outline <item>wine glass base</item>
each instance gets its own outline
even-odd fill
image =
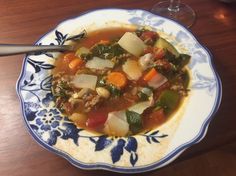
[[[155,4],[151,10],[152,13],[165,17],[169,18],[176,21],[189,28],[193,25],[195,21],[196,15],[192,8],[187,5],[183,3],[181,3],[179,4],[179,8],[174,10],[169,9],[170,3],[170,1],[164,1],[162,2],[158,2],[160,3]]]

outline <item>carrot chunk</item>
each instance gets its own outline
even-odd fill
[[[158,73],[155,68],[152,68],[143,78],[144,80],[148,82],[149,81],[155,76],[158,74]]]
[[[74,58],[71,62],[70,60],[69,67],[71,70],[75,70],[82,66],[84,62],[83,61],[82,59],[78,58]]]
[[[63,58],[63,61],[67,63],[70,63],[73,59],[77,58],[76,57],[74,52],[70,52],[70,53],[65,54]]]
[[[123,88],[125,87],[127,83],[127,79],[125,75],[123,73],[119,72],[111,72],[107,77],[107,82],[117,87],[118,88]]]

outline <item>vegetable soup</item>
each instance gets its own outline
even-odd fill
[[[173,45],[163,38],[156,32],[148,30],[144,28],[139,29],[121,28],[111,28],[92,32],[76,43],[76,52],[63,53],[55,62],[55,68],[53,72],[52,91],[55,98],[56,106],[72,121],[78,126],[92,131],[115,136],[121,136],[134,135],[142,131],[151,130],[164,122],[180,107],[182,99],[188,95],[188,88],[189,76],[186,67],[190,59],[189,55],[179,53]]]

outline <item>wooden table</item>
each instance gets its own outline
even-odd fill
[[[236,4],[231,4],[227,5],[216,0],[182,0],[193,8],[197,14],[197,21],[191,29],[201,43],[207,46],[214,56],[214,62],[223,84],[223,96],[221,106],[210,126],[207,134],[203,141],[184,152],[178,159],[168,166],[158,170],[147,173],[145,175],[184,175],[188,173],[191,175],[210,175],[233,175],[236,165],[235,140],[236,142],[236,117],[235,113],[236,103]],[[24,55],[5,57],[0,58],[0,161],[0,176],[25,175],[115,175],[117,174],[105,171],[85,171],[74,167],[64,159],[47,151],[37,144],[28,133],[23,120],[20,108],[20,104],[15,89],[15,85],[20,72]],[[98,1],[88,0],[84,1],[80,0],[13,0],[9,1],[5,0],[0,0],[0,43],[33,43],[42,35],[53,28],[61,21],[71,17],[79,15],[85,11],[100,8],[114,7],[119,8],[140,8],[149,10],[158,0],[102,0]],[[222,155],[218,151],[225,151],[226,155]],[[223,164],[223,170],[218,167]],[[222,163],[216,164],[221,161]]]

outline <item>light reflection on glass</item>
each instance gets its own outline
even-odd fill
[[[228,15],[226,10],[224,9],[219,9],[217,10],[216,10],[214,14],[214,18],[218,21],[224,24],[225,25],[230,25],[230,20],[229,15]]]

